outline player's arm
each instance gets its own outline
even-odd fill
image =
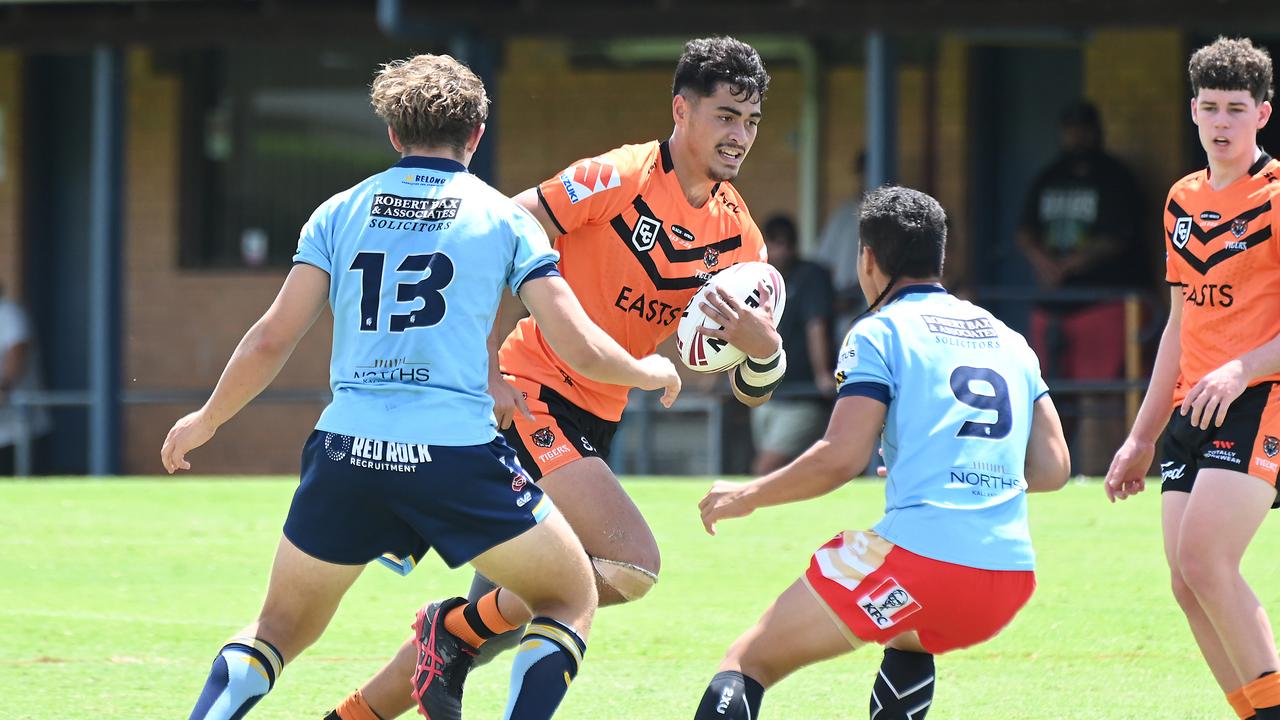
[[[503,377],[498,357],[498,351],[503,339],[510,333],[524,308],[517,299],[503,293],[487,343],[489,358],[489,377],[488,382],[489,394],[494,398],[494,415],[500,429],[508,429],[518,413],[531,420],[533,419],[523,395]]]
[[[548,237],[552,239],[559,237],[563,233],[560,227],[547,210],[539,198],[537,187],[528,189],[515,196],[513,200],[537,219],[546,232]]]
[[[662,402],[669,408],[680,391],[681,381],[671,361],[659,355],[651,355],[641,359],[634,358],[591,320],[563,278],[558,275],[548,275],[523,282],[519,290],[520,298],[535,318],[542,333],[556,354],[582,375],[599,382],[640,388],[645,390],[666,389]]]
[[[1208,373],[1189,390],[1179,409],[1185,415],[1189,414],[1191,423],[1206,430],[1211,423],[1216,427],[1221,427],[1230,406],[1248,386],[1256,378],[1280,372],[1280,334],[1262,345],[1230,361]]]
[[[1050,397],[1046,392],[1034,403],[1031,429],[1024,465],[1024,473],[1028,486],[1028,492],[1047,492],[1059,490],[1066,484],[1070,474],[1070,456],[1059,416]]]
[[[212,394],[203,407],[179,420],[170,431],[162,447],[162,461],[168,473],[191,468],[184,455],[208,441],[220,425],[227,421],[270,384],[327,303],[330,279],[328,273],[308,264],[299,263],[293,267],[273,304],[243,337],[229,361]]]
[[[1160,340],[1149,384],[1133,426],[1127,438],[1113,459],[1106,476],[1105,489],[1110,500],[1123,499],[1145,489],[1145,476],[1154,457],[1155,443],[1168,417],[1175,387],[1179,373],[1181,354],[1181,319],[1184,302],[1180,285],[1171,285],[1170,314]]]
[[[700,307],[709,319],[720,327],[706,326],[701,331],[707,336],[725,340],[745,353],[746,359],[730,371],[730,383],[734,396],[747,407],[756,407],[770,400],[773,391],[782,380],[786,369],[786,357],[781,338],[773,324],[773,300],[767,286],[762,281],[758,288],[761,300],[760,308],[748,308],[721,287],[717,293],[709,294]]]
[[[790,464],[770,474],[746,483],[720,481],[715,483],[699,505],[704,525],[708,533],[715,535],[715,523],[722,519],[746,516],[758,508],[803,500],[826,494],[844,484],[867,466],[881,433],[887,412],[887,405],[879,399],[860,395],[851,395],[837,400],[826,434]]]

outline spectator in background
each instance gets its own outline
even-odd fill
[[[787,304],[777,328],[789,357],[787,371],[772,400],[751,410],[752,433],[756,451],[753,469],[754,474],[766,474],[788,463],[823,434],[836,388],[832,367],[834,353],[831,340],[831,323],[833,311],[833,289],[830,273],[820,265],[799,258],[797,228],[790,218],[780,215],[769,219],[762,228],[770,263],[782,273],[787,290]]]
[[[33,441],[48,431],[49,421],[45,408],[32,408],[16,405],[13,401],[14,393],[20,391],[35,391],[39,389],[37,362],[32,342],[30,327],[25,313],[19,305],[4,296],[4,290],[0,287],[0,476],[16,475],[17,448],[20,443]]]
[[[1099,113],[1092,104],[1081,102],[1066,107],[1061,116],[1060,154],[1036,177],[1026,200],[1017,238],[1018,246],[1032,266],[1040,289],[1048,292],[1084,288],[1145,290],[1150,286],[1152,261],[1143,250],[1140,230],[1143,213],[1137,182],[1126,166],[1103,150],[1103,132]],[[1123,300],[1113,296],[1095,301],[1042,301],[1032,308],[1029,341],[1039,357],[1045,378],[1084,381],[1119,380],[1125,373],[1125,317]],[[1090,474],[1105,472],[1109,439],[1123,432],[1119,394],[1106,396],[1083,395],[1067,423],[1078,471]]]
[[[818,243],[819,262],[830,271],[834,292],[834,338],[842,339],[853,319],[866,305],[858,280],[858,256],[860,247],[858,231],[858,224],[865,184],[866,152],[860,150],[852,165],[854,180],[854,194],[830,214],[821,232]]]

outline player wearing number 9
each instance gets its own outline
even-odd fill
[[[941,286],[946,230],[945,212],[933,197],[903,187],[883,187],[867,195],[861,209],[859,279],[870,308],[850,330],[837,360],[839,396],[825,436],[790,465],[748,483],[716,482],[700,504],[703,524],[714,535],[717,521],[747,515],[757,508],[811,498],[836,490],[866,465],[880,438],[888,468],[885,517],[871,530],[842,532],[815,553],[807,570],[729,650],[697,709],[696,720],[757,719],[763,691],[800,666],[841,655],[871,641],[888,646],[871,694],[870,715],[877,720],[921,720],[933,699],[935,654],[983,642],[998,633],[1028,600],[1034,588],[1034,558],[1026,520],[1026,492],[1057,490],[1069,476],[1069,457],[1060,422],[1039,371],[1038,361],[1023,338],[982,308],[952,296]]]
[[[556,269],[557,256],[538,222],[516,204],[468,173],[466,168],[482,137],[489,103],[482,83],[469,69],[447,56],[421,55],[385,66],[373,82],[372,102],[401,161],[325,202],[303,227],[294,265],[274,303],[242,339],[205,406],[178,421],[165,439],[161,458],[168,473],[191,467],[185,458],[269,384],[327,303],[334,313],[331,376],[332,399],[302,451],[302,478],[286,520],[259,618],[221,647],[191,716],[200,720],[242,718],[273,686],[286,664],[317,639],[365,564],[384,555],[416,558],[433,548],[451,568],[467,563],[503,584],[506,613],[533,612],[528,635],[538,637],[540,650],[513,670],[509,717],[549,719],[577,671],[598,599],[586,553],[564,518],[532,482],[496,429],[488,385],[487,340],[503,289],[518,293],[559,355],[579,372],[600,381],[667,391],[663,402],[673,402],[681,385],[672,363],[656,355],[635,359],[590,321]],[[419,688],[459,681],[437,667],[455,647],[433,642],[420,667]],[[442,611],[434,604],[418,622],[435,622]]]

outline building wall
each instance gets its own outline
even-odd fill
[[[128,53],[126,165],[127,187],[124,212],[124,377],[122,387],[125,393],[186,392],[191,399],[177,404],[129,404],[124,409],[123,473],[138,474],[161,472],[157,451],[169,427],[178,417],[197,408],[212,387],[243,333],[268,307],[288,271],[282,267],[263,272],[194,271],[178,268],[179,106],[179,78],[153,68],[151,52],[136,48]],[[300,448],[323,406],[319,404],[254,403],[190,457],[195,473],[296,473]],[[327,384],[328,352],[331,328],[327,312],[298,347],[272,387],[280,389],[324,389]]]
[[[124,408],[124,473],[159,473],[157,449],[172,421],[199,406],[244,332],[268,306],[284,278],[285,268],[248,272],[184,270],[178,267],[179,78],[155,67],[148,49],[129,51],[124,232],[124,391],[133,395],[181,392],[187,400],[172,404],[131,403]],[[564,41],[518,38],[508,43],[494,109],[498,187],[509,194],[524,190],[576,160],[622,144],[668,137],[671,129],[670,67],[653,65],[634,69],[572,68]],[[1176,31],[1097,31],[1086,44],[1086,88],[1108,121],[1108,145],[1134,166],[1156,204],[1170,181],[1184,171],[1185,115],[1182,35]],[[899,180],[936,194],[950,213],[952,240],[947,275],[961,281],[968,273],[970,90],[966,40],[946,35],[939,42],[935,76],[920,66],[903,66],[899,73]],[[319,403],[254,403],[191,458],[197,473],[289,473],[297,471],[299,449],[322,407]],[[775,212],[794,213],[801,79],[793,65],[771,63],[773,81],[760,134],[737,184],[759,223]],[[823,81],[820,219],[855,191],[851,168],[864,134],[865,83],[861,67],[825,67]],[[331,320],[326,312],[280,375],[273,389],[323,391],[326,385]],[[20,60],[16,53],[0,51],[0,107],[5,109],[6,170],[13,171],[20,140],[16,111]],[[0,257],[14,256],[19,195],[11,171],[0,182]],[[0,282],[17,274],[0,262]],[[936,91],[932,108],[925,100]]]
[[[22,55],[16,51],[0,50],[0,286],[10,298],[22,298],[23,284],[22,268],[23,256],[19,239],[22,194],[19,181],[22,173],[21,154],[22,120],[21,83]]]
[[[1102,31],[1094,34],[1084,53],[1086,94],[1098,107],[1104,121],[1106,147],[1126,162],[1136,175],[1144,193],[1144,222],[1151,240],[1154,271],[1163,272],[1163,240],[1159,232],[1164,202],[1170,185],[1178,178],[1203,165],[1203,154],[1192,155],[1187,151],[1191,129],[1189,104],[1190,92],[1186,69],[1189,53],[1183,32],[1171,29]]]

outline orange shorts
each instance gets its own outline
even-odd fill
[[[853,643],[873,642],[882,644],[903,633],[915,631],[927,652],[938,654],[980,643],[995,636],[1029,600],[1035,588],[1035,572],[985,570],[929,559],[898,547],[870,531],[846,531],[823,546],[814,555],[803,580]]]
[[[508,382],[521,392],[534,419],[530,420],[518,412],[511,427],[501,431],[508,444],[514,448],[522,467],[536,480],[553,471],[583,457],[598,457],[607,461],[613,436],[619,423],[602,419],[576,406],[551,389],[526,378],[504,375]]]

